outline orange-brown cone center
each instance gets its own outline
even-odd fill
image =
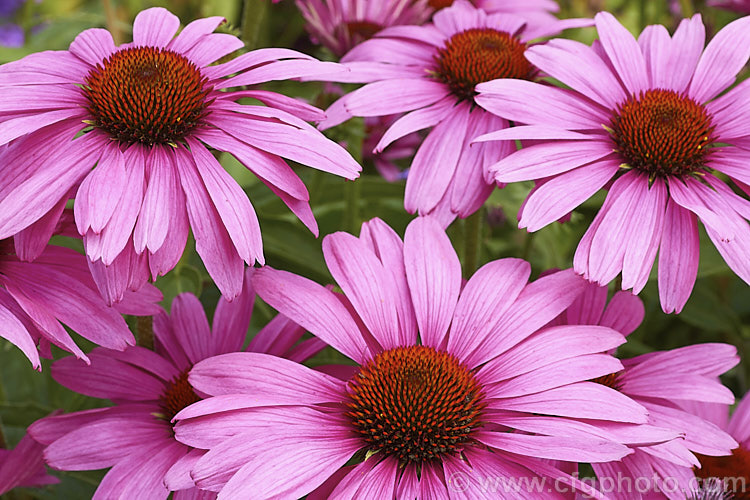
[[[750,500],[750,450],[741,446],[732,451],[732,455],[722,456],[713,456],[697,455],[701,465],[700,469],[694,468],[695,476],[704,480],[704,484],[711,484],[710,479],[717,481],[726,498],[738,500]]]
[[[483,406],[481,388],[470,371],[450,354],[423,346],[410,346],[397,348],[382,352],[364,366],[349,384],[351,400],[348,404],[350,417],[356,430],[367,444],[368,452],[380,452],[396,458],[403,463],[428,461],[457,450],[470,439],[474,430],[480,426]]]
[[[150,47],[134,47],[120,50],[107,58],[86,76],[83,90],[89,102],[89,107],[95,126],[105,131],[113,138],[124,143],[138,142],[147,145],[176,143],[192,130],[206,113],[207,102],[206,98],[211,89],[206,87],[207,78],[203,77],[196,65],[180,54],[165,49]]]
[[[711,117],[703,106],[686,96],[670,90],[654,89],[641,93],[638,97],[632,96],[622,103],[613,115],[610,124],[612,137],[617,149],[631,167],[645,172],[652,176],[678,176],[692,173],[703,168],[711,145],[715,140],[713,136],[714,128]]]
[[[170,422],[174,416],[187,406],[201,400],[195,393],[188,380],[188,371],[185,371],[170,382],[160,399],[160,405],[164,411],[164,419]]]
[[[533,75],[535,69],[523,55],[527,45],[507,32],[486,28],[474,28],[453,35],[436,56],[436,77],[447,84],[453,93],[461,100],[473,99],[475,86],[480,83],[500,78],[530,79]]]

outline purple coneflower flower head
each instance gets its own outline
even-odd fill
[[[519,225],[533,232],[563,216],[605,186],[609,187],[608,197],[577,248],[573,268],[590,280],[605,285],[622,272],[622,287],[638,293],[645,286],[658,250],[658,279],[661,304],[665,312],[680,311],[688,299],[697,275],[699,255],[698,218],[729,266],[744,280],[750,283],[750,226],[750,203],[732,190],[720,172],[748,192],[750,128],[742,113],[737,113],[750,94],[748,81],[724,94],[750,56],[750,18],[743,18],[724,27],[704,49],[705,30],[699,15],[682,22],[672,38],[663,26],[648,26],[637,40],[609,13],[598,13],[595,20],[600,39],[592,48],[571,40],[556,40],[526,50],[526,56],[536,67],[570,87],[571,91],[522,80],[499,80],[478,85],[478,104],[506,119],[527,125],[491,133],[483,139],[532,139],[538,142],[499,161],[491,168],[498,183],[538,179],[547,180],[527,198]]]
[[[156,303],[162,299],[161,293],[149,283],[136,292],[126,292],[121,303],[109,308],[98,292],[84,256],[71,249],[52,245],[43,245],[41,250],[34,252],[36,259],[32,262],[23,261],[21,257],[32,248],[23,244],[30,238],[22,238],[19,234],[14,241],[10,239],[0,240],[0,335],[21,349],[36,369],[41,369],[40,356],[51,358],[50,346],[53,344],[88,362],[88,358],[65,329],[63,324],[88,340],[111,349],[120,350],[134,344],[135,340],[120,313],[139,315],[153,315],[161,309]]]
[[[542,459],[598,462],[618,459],[631,452],[617,440],[619,427],[634,429],[626,439],[643,439],[634,423],[646,422],[646,411],[619,392],[588,380],[622,370],[622,364],[605,352],[624,342],[621,334],[604,326],[544,326],[567,308],[587,284],[570,270],[529,282],[530,265],[521,259],[502,259],[483,266],[463,285],[458,257],[437,221],[419,217],[408,226],[404,241],[379,218],[364,224],[360,237],[338,232],[323,239],[326,264],[343,292],[342,296],[300,276],[266,267],[257,270],[252,280],[260,298],[357,363],[345,377],[339,378],[266,354],[240,353],[218,356],[195,365],[188,380],[199,390],[213,396],[177,414],[176,437],[187,444],[210,451],[197,462],[191,474],[200,488],[221,492],[219,497],[298,498],[320,487],[311,498],[446,498],[459,491],[478,492],[485,479],[500,481],[523,477],[552,477],[597,496],[595,492]]]
[[[243,350],[255,296],[247,278],[242,293],[231,302],[220,299],[211,327],[198,299],[190,294],[180,294],[173,302],[170,316],[163,312],[154,319],[155,352],[138,346],[119,352],[97,348],[90,353],[91,365],[86,366],[72,358],[61,359],[52,366],[52,375],[62,385],[85,395],[112,400],[115,406],[44,418],[31,425],[29,431],[35,438],[46,445],[45,460],[51,467],[62,470],[86,470],[112,467],[97,489],[96,498],[133,498],[166,499],[170,490],[189,490],[195,488],[188,473],[190,465],[203,453],[175,441],[171,421],[175,414],[202,398],[188,382],[187,373],[197,361],[219,354]],[[305,331],[282,316],[278,316],[251,341],[247,349],[269,352],[302,362],[326,345],[317,339],[295,345]]]
[[[420,129],[431,129],[412,161],[405,190],[405,208],[412,213],[428,214],[441,208],[465,218],[480,208],[493,189],[494,182],[487,177],[487,167],[513,150],[510,143],[496,142],[470,147],[470,143],[477,135],[508,126],[508,122],[476,106],[474,100],[476,84],[499,78],[533,79],[537,70],[523,55],[529,41],[542,36],[558,33],[566,27],[585,24],[589,21],[573,20],[531,24],[522,18],[508,14],[488,14],[461,0],[435,14],[432,23],[424,26],[401,26],[389,28],[356,47],[343,58],[352,71],[341,76],[348,81],[372,82],[340,99],[328,109],[329,116],[322,126],[333,126],[353,116],[373,117],[406,113],[390,126],[374,149],[378,153],[401,137]]]
[[[313,232],[318,233],[306,188],[283,158],[354,180],[361,167],[342,149],[303,120],[322,120],[321,110],[273,92],[258,90],[231,91],[236,87],[333,71],[340,67],[287,49],[260,49],[215,66],[211,64],[242,47],[242,41],[230,35],[212,33],[223,20],[219,16],[191,22],[176,36],[180,20],[163,8],[152,8],[139,13],[133,25],[134,41],[116,48],[108,31],[94,28],[81,33],[66,51],[36,53],[0,67],[0,88],[5,96],[0,107],[0,144],[12,143],[0,156],[4,172],[0,185],[0,239],[14,234],[45,215],[74,188],[76,222],[90,260],[100,268],[96,274],[111,301],[120,299],[124,290],[172,269],[182,254],[190,228],[195,237],[197,250],[221,292],[230,298],[241,292],[244,263],[263,262],[261,232],[255,212],[245,193],[216,160],[210,149],[230,152],[272,190]],[[237,104],[239,98],[254,98],[267,106]]]
[[[326,47],[339,58],[359,43],[370,38],[376,33],[386,27],[398,25],[420,24],[429,17],[431,11],[426,0],[383,0],[376,2],[368,0],[296,0],[296,4],[306,21],[306,29],[315,41]]]
[[[44,466],[43,455],[44,446],[32,439],[29,435],[25,434],[19,443],[12,450],[0,449],[0,494],[3,494],[17,487],[37,487],[60,482],[56,477],[48,474]]]
[[[690,405],[686,405],[686,409],[699,416],[714,423],[732,436],[740,445],[724,456],[709,456],[699,455],[700,467],[695,467],[687,473],[694,473],[697,479],[695,496],[705,491],[717,490],[722,493],[721,500],[732,498],[742,500],[750,497],[750,392],[740,400],[730,418],[730,407],[726,404],[694,403]]]
[[[739,363],[735,347],[727,344],[699,344],[666,351],[658,351],[623,360],[623,370],[593,380],[628,396],[648,409],[648,423],[657,428],[667,429],[682,437],[664,443],[629,445],[635,452],[617,461],[592,464],[603,492],[614,499],[631,499],[635,489],[618,488],[617,485],[638,484],[643,491],[659,492],[671,499],[684,499],[694,478],[690,468],[700,464],[698,457],[720,459],[738,445],[730,435],[710,420],[695,415],[682,407],[697,404],[731,404],[734,400],[733,393],[719,382],[718,376]],[[607,288],[591,283],[576,300],[553,324],[584,325],[604,325],[628,335],[636,329],[644,317],[644,308],[640,299],[629,292],[619,291],[607,302]]]

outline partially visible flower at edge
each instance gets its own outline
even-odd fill
[[[210,65],[244,46],[237,37],[212,32],[224,19],[217,17],[195,20],[174,37],[180,25],[178,18],[161,7],[140,11],[133,24],[133,42],[116,47],[108,30],[90,28],[76,37],[68,51],[43,51],[0,67],[0,144],[11,144],[0,155],[0,238],[6,238],[35,223],[64,202],[72,189],[75,193],[75,220],[100,289],[109,303],[122,299],[122,293],[172,269],[182,255],[190,228],[195,236],[197,252],[222,293],[230,298],[241,292],[244,263],[264,262],[259,222],[248,197],[214,157],[210,148],[231,153],[263,182],[317,235],[317,226],[308,202],[308,190],[283,158],[354,180],[361,168],[349,154],[305,121],[320,121],[324,112],[297,100],[270,91],[228,89],[340,70],[338,64],[321,62],[293,50],[272,48],[253,51],[218,65]],[[267,106],[237,104],[240,98],[254,98]]]
[[[5,493],[17,487],[38,487],[58,483],[59,479],[47,473],[44,466],[43,455],[44,446],[32,439],[29,435],[25,434],[21,440],[12,450],[0,449],[0,495]]]
[[[658,282],[661,305],[665,312],[680,312],[690,296],[697,275],[699,258],[698,218],[729,267],[746,282],[750,283],[750,201],[737,194],[714,170],[728,176],[740,190],[750,194],[750,122],[736,109],[750,97],[750,80],[719,96],[732,84],[750,56],[750,16],[726,25],[704,49],[705,29],[699,15],[682,21],[672,38],[663,26],[647,26],[637,41],[610,13],[600,12],[595,19],[600,39],[591,47],[572,40],[556,40],[527,49],[526,58],[550,76],[569,86],[571,90],[520,80],[501,79],[477,85],[477,103],[493,113],[520,125],[488,134],[479,141],[535,140],[533,144],[502,159],[490,168],[497,183],[545,179],[526,200],[518,226],[533,232],[565,215],[602,188],[609,188],[606,200],[578,245],[574,260],[575,271],[603,286],[622,273],[622,288],[639,293],[647,282],[658,250]]]
[[[137,346],[118,352],[96,347],[90,354],[91,363],[88,367],[71,357],[58,360],[52,367],[53,378],[65,387],[85,395],[113,400],[114,406],[43,418],[31,425],[29,431],[33,437],[46,445],[45,460],[51,467],[62,470],[88,470],[112,467],[99,485],[95,498],[166,499],[171,490],[179,490],[175,498],[197,492],[187,471],[205,452],[193,449],[174,440],[171,419],[177,413],[202,397],[188,384],[187,373],[196,362],[223,353],[241,351],[245,341],[255,298],[250,282],[252,269],[248,269],[243,292],[231,302],[221,297],[210,328],[200,301],[192,294],[179,294],[173,302],[170,316],[163,312],[154,319],[155,352]],[[279,314],[252,339],[247,350],[272,353],[302,362],[326,345],[315,338],[296,344],[305,331]]]
[[[657,351],[622,360],[623,370],[594,380],[626,395],[647,408],[649,425],[677,432],[681,438],[662,443],[630,444],[634,452],[618,461],[591,464],[602,488],[607,485],[640,484],[641,490],[659,492],[673,500],[685,499],[695,481],[691,467],[700,466],[699,456],[710,460],[720,460],[738,446],[737,442],[719,426],[686,410],[682,406],[710,403],[727,405],[735,401],[732,392],[720,383],[718,376],[735,366],[739,361],[736,347],[726,344],[711,343],[692,345],[667,351]],[[557,325],[600,325],[612,328],[627,336],[638,327],[644,316],[644,308],[641,300],[629,292],[619,291],[607,302],[607,288],[591,283],[569,308],[550,324]],[[632,490],[614,488],[603,493],[617,500],[632,499]]]
[[[350,71],[328,77],[333,80],[368,84],[336,101],[327,111],[328,117],[320,126],[326,128],[339,124],[353,116],[374,117],[403,114],[388,129],[375,147],[375,153],[381,152],[396,140],[418,130],[431,129],[414,156],[407,178],[404,205],[409,213],[450,215],[440,217],[445,224],[457,216],[467,217],[479,209],[489,196],[495,184],[488,174],[488,166],[515,150],[515,145],[499,142],[470,146],[471,141],[479,135],[508,126],[508,122],[476,106],[474,99],[476,84],[499,78],[534,79],[538,71],[524,56],[524,50],[532,40],[556,34],[567,28],[590,25],[593,21],[582,19],[557,20],[536,24],[508,13],[488,14],[463,0],[458,0],[450,7],[435,13],[432,23],[421,26],[396,26],[385,29],[350,51],[342,60]]]
[[[135,340],[121,314],[144,316],[158,313],[162,308],[157,304],[162,298],[161,292],[152,285],[146,284],[136,291],[124,291],[122,302],[110,308],[100,296],[84,256],[71,249],[46,243],[54,232],[76,237],[70,214],[61,212],[42,224],[23,231],[11,239],[0,240],[0,336],[17,346],[31,362],[34,368],[41,369],[40,356],[52,359],[51,343],[86,361],[87,357],[62,325],[66,325],[79,335],[99,345],[118,350],[134,344]]]

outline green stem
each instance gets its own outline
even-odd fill
[[[483,222],[483,210],[481,209],[465,219],[464,224],[465,229],[464,234],[464,275],[468,278],[477,270],[481,247],[481,230]]]
[[[360,222],[360,213],[361,181],[357,180],[352,181],[346,181],[345,188],[345,198],[346,202],[344,217],[344,227],[349,232],[353,234],[358,234]]]
[[[647,0],[640,0],[639,5],[639,9],[638,13],[639,17],[639,27],[641,31],[647,26]]]
[[[242,32],[241,36],[247,47],[250,50],[257,48],[259,43],[261,31],[263,28],[270,0],[244,0],[243,4],[242,19]]]
[[[119,46],[124,40],[123,34],[120,28],[115,7],[112,4],[111,0],[102,0],[103,9],[105,14],[105,20],[107,29],[111,34],[115,44]]]
[[[5,449],[7,449],[8,445],[7,444],[2,426],[2,420],[0,420],[0,448]]]
[[[136,317],[136,335],[137,345],[148,349],[153,350],[154,346],[153,321],[153,316]]]
[[[526,235],[526,239],[525,239],[521,257],[524,260],[529,261],[529,258],[532,252],[533,246],[534,241],[536,233],[534,232],[527,232]]]

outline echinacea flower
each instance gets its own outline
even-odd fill
[[[492,191],[494,183],[487,179],[487,167],[515,149],[511,144],[500,142],[469,146],[475,137],[495,129],[507,127],[509,122],[475,106],[475,84],[499,78],[533,79],[537,70],[523,55],[530,40],[559,32],[568,27],[586,25],[588,20],[552,21],[540,24],[529,23],[523,18],[509,14],[488,14],[463,0],[459,0],[450,7],[435,13],[432,23],[422,26],[397,26],[381,31],[371,39],[357,46],[342,59],[352,71],[342,75],[342,80],[369,84],[337,100],[328,110],[328,118],[320,126],[333,126],[353,116],[369,117],[405,114],[391,125],[375,148],[378,153],[401,137],[420,129],[431,129],[414,156],[407,179],[404,204],[409,212],[423,215],[442,210],[465,218],[479,209]]]
[[[658,286],[663,311],[679,313],[689,297],[697,275],[699,256],[698,218],[726,263],[745,281],[750,283],[750,201],[732,190],[727,181],[734,181],[740,190],[750,191],[750,152],[750,122],[740,110],[750,95],[750,82],[745,82],[721,95],[734,81],[750,55],[750,18],[739,19],[723,28],[704,49],[705,30],[699,15],[682,21],[672,38],[663,26],[648,26],[637,40],[610,14],[601,12],[595,18],[600,40],[592,47],[570,40],[557,40],[527,49],[524,56],[541,70],[571,88],[567,90],[527,81],[505,79],[478,85],[476,101],[491,112],[524,125],[499,131],[483,138],[507,141],[533,139],[535,143],[501,160],[491,167],[497,183],[542,179],[546,181],[528,196],[518,225],[533,232],[562,217],[605,186],[609,189],[605,202],[579,244],[574,259],[575,271],[604,286],[622,272],[622,288],[639,293],[646,284],[658,250]]]
[[[91,365],[87,366],[70,357],[53,363],[52,376],[62,385],[85,395],[112,400],[115,406],[44,418],[31,425],[29,431],[34,438],[47,445],[44,456],[48,465],[59,470],[86,470],[112,467],[97,489],[96,498],[166,499],[170,490],[195,489],[187,472],[189,467],[203,453],[175,441],[170,420],[183,408],[201,399],[188,382],[187,373],[196,362],[218,354],[242,350],[249,324],[254,297],[248,276],[242,293],[231,302],[220,299],[211,328],[198,298],[190,294],[179,294],[172,303],[171,315],[162,313],[154,318],[155,352],[136,346],[120,352],[97,348],[90,353]],[[255,336],[248,349],[288,356],[301,362],[325,346],[317,339],[293,346],[305,331],[282,316],[278,316]]]
[[[694,467],[692,471],[700,481],[696,481],[695,497],[702,491],[718,490],[723,494],[718,498],[742,500],[750,498],[750,393],[746,393],[729,417],[729,405],[723,404],[694,404],[688,409],[700,417],[711,421],[731,435],[740,445],[724,456],[699,456],[700,467]]]
[[[68,51],[43,51],[0,67],[0,144],[11,143],[0,155],[3,173],[0,183],[0,238],[11,236],[41,218],[74,190],[76,223],[99,281],[107,281],[108,301],[119,300],[124,290],[173,269],[182,254],[190,228],[196,240],[196,249],[222,293],[230,298],[241,292],[244,263],[263,262],[261,234],[256,214],[247,196],[215,158],[211,150],[230,152],[262,181],[316,234],[317,226],[308,203],[309,194],[285,158],[354,180],[361,168],[350,155],[303,120],[322,120],[321,110],[270,91],[230,89],[276,80],[337,71],[339,67],[287,49],[262,49],[247,53],[221,64],[211,64],[244,46],[237,37],[212,32],[224,19],[217,17],[195,20],[176,35],[180,20],[162,7],[140,11],[133,25],[133,42],[116,47],[109,32],[102,29],[88,29],[76,37]],[[253,98],[267,106],[237,103],[240,98]]]
[[[99,345],[118,350],[134,344],[135,340],[120,313],[139,315],[152,315],[161,309],[156,303],[162,299],[161,293],[149,283],[136,292],[126,291],[122,302],[110,308],[101,297],[87,265],[85,257],[72,249],[42,244],[33,262],[25,262],[17,253],[18,247],[23,257],[32,247],[26,244],[32,237],[24,233],[13,239],[0,240],[0,331],[0,336],[17,346],[37,370],[41,368],[39,356],[51,358],[50,344],[55,345],[86,361],[86,356],[63,326],[67,326],[82,337]]]
[[[717,377],[739,363],[736,347],[726,344],[699,344],[665,351],[657,351],[627,359],[621,359],[624,370],[592,380],[623,393],[648,409],[648,423],[655,427],[671,430],[682,437],[668,442],[636,446],[630,445],[635,452],[616,461],[591,464],[603,493],[614,499],[633,499],[633,489],[619,488],[616,485],[637,484],[642,491],[658,492],[673,500],[684,499],[694,477],[690,468],[707,461],[720,460],[738,445],[735,440],[719,426],[686,410],[683,405],[708,404],[728,405],[735,401],[732,392],[720,383]],[[640,299],[629,292],[619,291],[607,302],[607,288],[590,283],[587,288],[553,324],[558,325],[600,325],[612,328],[627,336],[638,327],[644,317],[644,308]]]
[[[0,496],[17,487],[37,487],[60,482],[56,477],[48,474],[44,466],[43,453],[44,446],[32,439],[29,435],[25,434],[21,440],[12,450],[0,449]]]
[[[426,0],[381,0],[376,2],[369,0],[296,0],[296,4],[306,22],[306,29],[316,42],[328,48],[335,56],[340,57],[361,42],[368,39],[383,28],[398,25],[420,24],[428,18],[431,10],[427,5]]]
[[[630,439],[642,440],[641,427],[625,424],[646,422],[646,412],[621,393],[589,380],[622,370],[622,364],[604,352],[624,342],[621,334],[603,326],[562,326],[540,329],[567,307],[586,285],[584,280],[568,270],[528,283],[530,264],[520,259],[499,259],[480,268],[462,288],[460,264],[447,236],[432,218],[418,218],[408,226],[404,241],[379,218],[364,224],[360,238],[340,232],[323,239],[326,264],[344,294],[336,294],[305,278],[267,267],[257,270],[252,281],[260,298],[357,363],[351,375],[342,380],[284,359],[257,353],[227,354],[197,363],[187,378],[199,391],[212,395],[176,415],[175,438],[209,452],[196,462],[191,474],[198,487],[219,492],[219,498],[299,498],[319,488],[310,498],[439,498],[479,494],[485,481],[512,481],[518,478],[552,478],[596,496],[596,492],[542,460],[614,461],[630,451],[614,438],[616,427],[631,427]],[[512,498],[529,498],[523,490]]]

